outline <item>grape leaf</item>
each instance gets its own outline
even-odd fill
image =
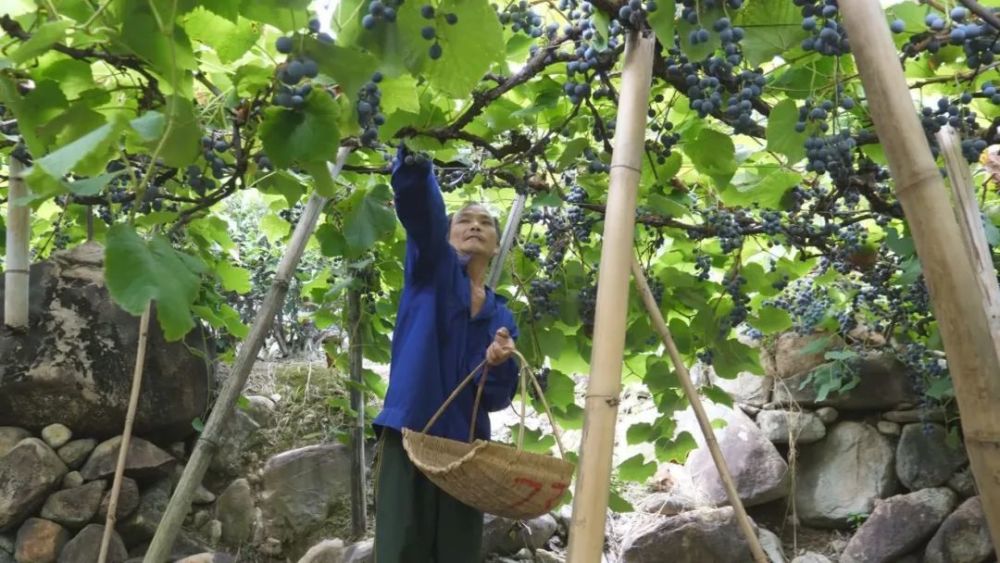
[[[769,61],[790,49],[799,46],[804,38],[808,36],[808,32],[802,28],[802,18],[799,10],[793,3],[786,0],[755,0],[746,3],[745,7],[737,13],[736,24],[744,28],[745,36],[741,44],[743,53],[749,65],[756,66]]]
[[[231,63],[237,60],[251,48],[261,36],[260,25],[245,18],[241,18],[235,21],[230,21],[224,16],[215,13],[203,7],[200,7],[184,17],[184,27],[192,38],[214,49],[222,63]]]
[[[657,459],[661,462],[665,462],[684,463],[689,453],[697,448],[697,444],[692,435],[686,431],[681,431],[674,440],[667,438],[661,438],[655,442],[655,448]]]
[[[674,38],[674,28],[676,9],[674,0],[657,0],[656,4],[657,10],[647,15],[647,20],[661,43],[665,45],[672,45]]]
[[[635,510],[632,504],[621,496],[618,492],[612,489],[609,492],[608,508],[617,513],[621,513],[634,512]]]
[[[162,33],[153,14],[147,9],[148,4],[135,2],[126,5],[130,7],[125,15],[119,40],[137,55],[151,64],[162,77],[172,84],[179,85],[183,77],[182,70],[195,70],[197,63],[188,36],[180,26],[173,25],[171,37]]]
[[[705,128],[700,131],[696,140],[685,145],[685,152],[694,164],[698,171],[711,177],[719,188],[725,187],[733,176],[737,168],[737,164],[735,160],[735,147],[731,138],[727,135],[709,128]]]
[[[429,21],[422,18],[419,12],[418,2],[404,2],[396,8],[396,21],[390,24],[383,21],[378,22],[372,30],[364,29],[362,25],[363,16],[367,14],[368,0],[342,0],[338,3],[333,19],[332,26],[337,36],[337,45],[360,47],[375,56],[379,63],[379,68],[389,76],[397,76],[408,71],[416,73],[420,71],[425,60],[429,42],[421,38],[421,28]]]
[[[438,17],[433,21],[437,32],[437,38],[442,48],[442,57],[437,60],[427,59],[425,65],[430,81],[440,91],[456,99],[466,99],[493,62],[499,59],[504,51],[501,26],[494,10],[486,0],[443,0],[437,7]],[[454,25],[446,24],[443,15],[449,13],[457,14],[458,22]],[[429,41],[421,51],[427,52]]]
[[[278,167],[287,168],[296,163],[324,162],[334,157],[340,141],[337,125],[339,109],[327,93],[314,90],[307,98],[304,106],[298,111],[271,106],[266,110],[264,120],[261,126],[261,136],[265,151],[273,164]]]
[[[216,274],[218,275],[223,287],[227,291],[232,291],[241,294],[246,294],[252,289],[250,272],[243,268],[236,266],[224,261],[218,263],[215,269]]]
[[[182,167],[186,166],[195,160],[199,152],[201,132],[194,108],[190,100],[184,97],[174,95],[167,98],[165,136],[149,142],[149,147],[151,152],[160,146],[159,156],[168,166]]]
[[[357,101],[361,89],[372,77],[379,64],[375,57],[355,47],[347,47],[321,42],[311,37],[303,37],[303,54],[314,59],[322,73],[336,80],[344,95],[353,102]],[[414,99],[414,88],[406,94]],[[383,101],[386,96],[383,91]]]
[[[719,376],[728,379],[734,378],[742,371],[759,372],[760,368],[758,356],[754,349],[734,339],[726,339],[717,343],[714,349],[713,366]]]
[[[8,57],[15,65],[23,63],[42,54],[54,44],[62,40],[67,30],[72,24],[69,20],[56,20],[43,23],[31,36],[28,40],[20,44]]]
[[[35,161],[33,166],[26,173],[26,178],[35,195],[53,195],[63,188],[62,179],[65,175],[81,166],[87,164],[88,160],[107,151],[125,125],[124,118],[119,114],[113,114],[112,120],[87,134]]]
[[[190,269],[188,261],[172,248],[168,240],[157,234],[149,242],[142,240],[132,227],[125,224],[116,224],[109,229],[106,239],[105,275],[109,292],[116,303],[132,315],[141,315],[150,299],[156,302],[156,315],[168,341],[178,340],[194,327],[191,308],[200,287],[199,277]]]
[[[622,480],[643,483],[655,474],[657,469],[657,464],[654,462],[645,462],[643,454],[637,454],[618,465],[618,475]]]
[[[74,99],[87,91],[94,92],[95,85],[91,65],[74,59],[64,58],[39,67],[36,74],[38,80],[51,80],[57,83],[67,98]]]
[[[198,4],[203,8],[224,18],[234,23],[238,22],[241,0],[199,0]]]
[[[805,149],[804,144],[807,137],[807,132],[797,133],[794,127],[798,121],[798,110],[794,101],[786,98],[774,106],[769,114],[766,131],[767,145],[768,150],[780,153],[788,157],[790,164],[794,164],[805,158]]]
[[[36,81],[34,89],[22,97],[18,91],[18,87],[13,78],[4,74],[0,74],[0,99],[13,113],[18,122],[19,131],[31,153],[41,155],[46,153],[58,132],[45,130],[45,125],[51,120],[64,113],[68,105],[67,99],[56,82],[48,79]]]
[[[396,217],[394,212],[388,205],[392,200],[392,194],[387,185],[379,184],[368,191],[358,190],[348,200],[349,209],[345,215],[344,224],[344,234],[349,249],[357,252],[371,247],[378,238],[396,229]]]
[[[346,251],[346,241],[344,236],[336,226],[328,223],[324,223],[317,228],[314,235],[320,244],[321,252],[323,256],[332,257],[343,255]]]
[[[272,25],[280,30],[288,32],[304,27],[308,21],[309,17],[308,8],[311,0],[244,0],[239,10],[240,15],[254,20]]]

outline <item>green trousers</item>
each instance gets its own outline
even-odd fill
[[[411,462],[403,447],[401,433],[387,428],[382,431],[379,442],[375,472],[375,533],[374,556],[375,563],[475,563],[480,561],[483,527],[483,514],[450,496],[427,479]]]

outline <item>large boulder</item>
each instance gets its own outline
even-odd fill
[[[890,354],[870,353],[850,362],[849,373],[845,373],[844,377],[855,375],[859,378],[858,384],[847,392],[833,391],[820,401],[820,384],[811,379],[812,371],[789,377],[775,384],[774,401],[781,404],[796,404],[805,407],[824,405],[847,411],[869,411],[891,409],[903,403],[916,403],[919,398],[912,384],[913,379],[904,365]]]
[[[674,563],[748,563],[754,560],[730,506],[716,509],[701,509],[670,517],[657,517],[645,525],[635,527],[623,538],[621,563],[657,563],[668,560]]]
[[[949,445],[947,432],[941,424],[927,424],[913,423],[903,427],[896,454],[896,472],[903,485],[912,490],[939,486],[946,483],[958,469],[967,463],[967,457],[961,443]]]
[[[924,563],[982,563],[990,559],[994,552],[980,497],[972,497],[960,505],[958,509],[946,518],[927,546],[924,556]]]
[[[823,440],[803,447],[798,462],[798,474],[795,493],[798,516],[807,525],[838,528],[848,527],[851,516],[870,513],[877,499],[884,498],[894,493],[897,485],[893,469],[894,452],[887,438],[868,424],[846,421],[834,425]]]
[[[87,243],[31,266],[28,331],[22,333],[0,328],[0,407],[0,425],[15,424],[37,432],[57,421],[80,435],[104,439],[118,433],[124,425],[138,343],[139,318],[128,313],[112,302],[103,279],[103,249],[98,243]],[[204,335],[196,328],[181,342],[167,342],[154,315],[150,327],[142,385],[134,433],[161,439],[178,439],[192,434],[191,420],[203,415],[209,398],[209,368]],[[3,311],[3,300],[0,296],[0,316]]]
[[[22,428],[9,427],[0,427],[0,458],[4,457],[12,449],[21,441],[32,436],[30,432]]]
[[[942,487],[917,491],[912,493],[895,496],[878,503],[870,516],[850,540],[839,560],[843,563],[890,563],[913,551],[929,538],[957,504],[957,496],[952,490]]]
[[[68,469],[55,452],[41,440],[36,438],[28,438],[22,441],[0,460],[0,531],[16,526],[43,505],[47,496],[57,488]]]
[[[727,409],[724,415],[725,427],[715,432],[719,446],[726,461],[742,502],[747,506],[762,504],[787,496],[790,488],[790,477],[787,464],[775,447],[747,415],[738,409]],[[693,452],[688,458],[686,465],[696,487],[702,490],[712,505],[723,505],[728,503],[728,497],[714,462],[707,447],[703,445]]]
[[[287,540],[306,536],[320,527],[336,505],[349,498],[351,456],[349,448],[341,444],[331,443],[300,448],[279,454],[269,459],[264,467],[261,499],[266,536]]]

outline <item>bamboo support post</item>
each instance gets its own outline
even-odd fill
[[[307,203],[276,272],[274,281],[256,315],[249,335],[241,348],[228,378],[225,382],[167,507],[144,559],[144,563],[162,563],[167,560],[174,542],[191,505],[194,493],[201,482],[212,458],[219,450],[219,440],[237,402],[261,347],[270,329],[276,312],[284,301],[292,276],[323,209],[328,200],[314,191]],[[341,147],[337,155],[335,164],[331,165],[331,173],[334,177],[338,175],[351,151],[350,147]]]
[[[843,19],[863,84],[869,109],[895,181],[896,193],[910,227],[944,345],[960,411],[964,437],[971,468],[977,484],[994,545],[1000,545],[1000,360],[995,350],[989,321],[969,251],[964,253],[962,235],[954,214],[945,212],[951,204],[918,118],[880,3],[869,0],[839,0]]]
[[[631,32],[626,39],[619,105],[610,174],[610,182],[599,271],[591,370],[586,397],[585,412],[579,467],[575,488],[567,561],[571,563],[595,563],[601,561],[604,542],[616,422],[620,393],[629,289],[629,267],[634,241],[636,201],[643,156],[655,36]]]
[[[969,166],[962,152],[960,139],[956,131],[950,126],[945,126],[936,134],[946,166],[954,201],[956,217],[979,284],[989,320],[995,348],[1000,357],[1000,287],[983,224],[982,214],[975,197],[975,187]]]
[[[631,268],[638,290],[655,328],[668,352],[683,390],[691,405],[711,456],[718,471],[739,526],[747,541],[750,550],[756,563],[768,563],[769,559],[763,550],[756,533],[739,496],[727,463],[723,456],[710,421],[691,378],[688,370],[677,348],[649,286],[638,260],[633,254]]]
[[[5,276],[4,323],[11,328],[26,329],[28,325],[29,309],[29,274],[30,206],[18,202],[29,195],[28,187],[22,176],[26,165],[11,154],[9,161],[9,181],[8,186]]]
[[[140,319],[139,333],[136,358],[125,422],[118,453],[116,467],[109,499],[108,510],[99,551],[98,563],[106,563],[110,542],[117,520],[117,509],[134,422],[140,395],[142,376],[144,369],[152,304],[150,301],[146,307]]]
[[[352,516],[352,532],[356,539],[364,538],[367,526],[367,503],[365,469],[365,430],[364,409],[365,405],[362,380],[363,360],[363,348],[361,330],[361,293],[359,289],[351,289],[348,294],[349,368],[352,384],[350,392],[351,407],[356,413],[355,426],[352,433],[351,496]]]

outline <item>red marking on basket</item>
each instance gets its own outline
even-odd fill
[[[526,485],[532,489],[530,493],[527,496],[511,506],[511,508],[519,506],[529,501],[543,488],[543,484],[530,478],[522,477],[518,477],[514,479],[514,484],[522,484]]]
[[[519,477],[514,479],[514,484],[525,484],[532,489],[527,496],[511,506],[513,508],[528,502],[538,494],[544,487],[542,483],[525,477]],[[556,491],[545,503],[545,511],[550,510],[556,503],[568,487],[567,483],[553,483],[549,486]]]
[[[556,503],[561,497],[565,491],[568,487],[568,484],[564,483],[552,483],[550,487],[556,490],[555,494],[547,501],[545,507],[545,511],[549,511]]]

